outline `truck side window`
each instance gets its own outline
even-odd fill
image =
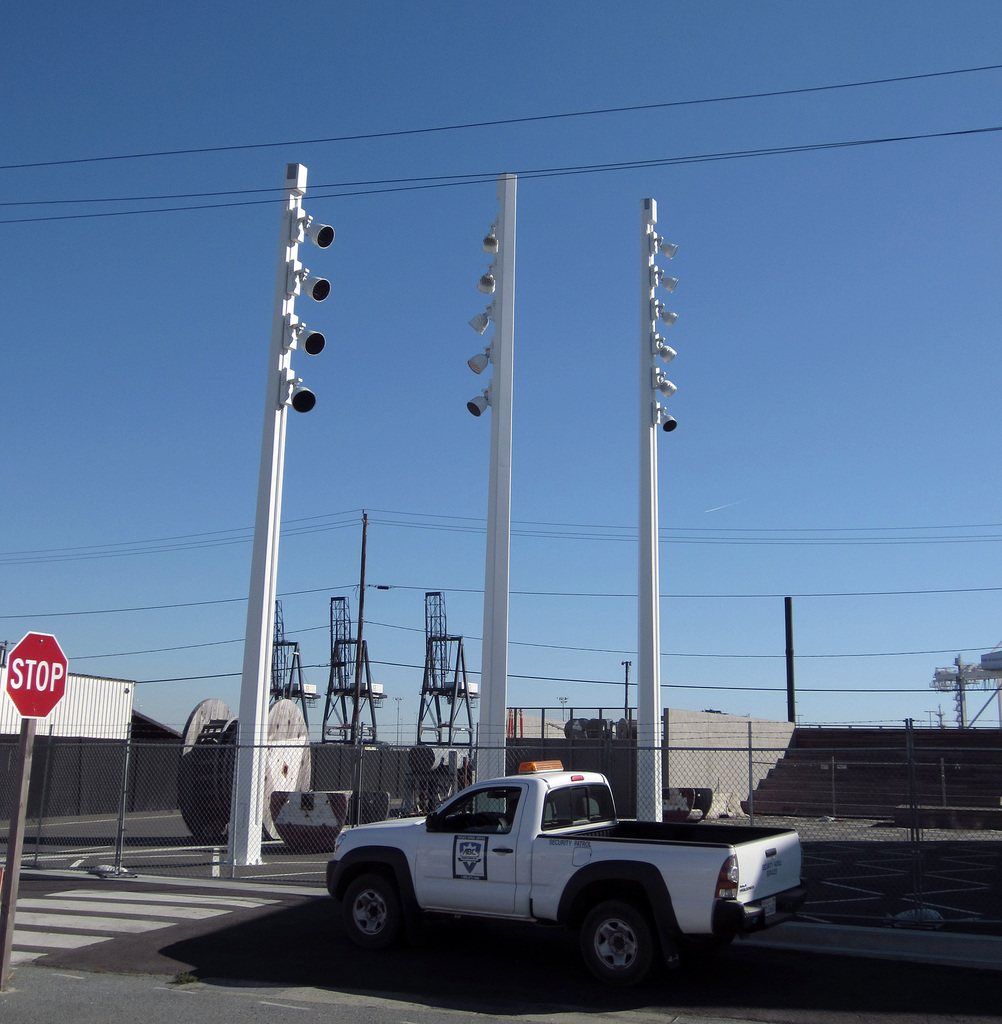
[[[558,789],[548,793],[544,802],[542,829],[547,830],[612,820],[615,816],[610,794],[605,786],[578,786]]]
[[[508,834],[511,830],[522,789],[505,787],[476,791],[450,805],[437,823],[437,831],[451,833],[479,833]]]

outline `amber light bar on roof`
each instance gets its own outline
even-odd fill
[[[519,764],[519,774],[523,774],[536,773],[548,771],[563,771],[563,763],[559,760],[555,759],[553,760],[527,761]]]

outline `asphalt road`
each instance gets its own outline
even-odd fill
[[[568,1016],[575,1020],[606,1014],[623,1021],[634,1019],[827,1022],[1002,1021],[1002,974],[995,971],[762,947],[740,942],[713,959],[674,972],[658,974],[641,987],[622,992],[594,982],[581,963],[574,936],[560,929],[502,923],[440,921],[427,925],[422,943],[381,952],[366,952],[353,946],[342,933],[337,906],[328,896],[255,889],[276,902],[136,934],[116,935],[92,946],[48,952],[34,966],[16,969],[10,991],[0,996],[0,1017],[8,1024],[27,1024],[36,1019],[30,1007],[53,998],[66,977],[86,982],[87,1004],[99,1010],[104,990],[109,1000],[121,1000],[120,986],[106,975],[146,976],[158,990],[208,994],[222,990],[265,993],[257,1002],[270,1006],[267,992],[280,993],[289,1005],[374,998],[373,1006],[397,1006],[385,1020],[414,1020],[398,1004],[428,1013],[456,1011],[512,1020],[530,1015]],[[207,890],[142,882],[21,878],[21,900],[91,885],[98,894],[112,886],[144,896],[186,895]],[[79,986],[68,988],[62,1017],[81,1023]],[[215,896],[248,892],[221,885],[210,890]],[[272,1021],[292,1019],[275,1010]],[[365,1013],[352,1013],[352,1020],[370,1019]],[[164,985],[178,978],[192,985]],[[52,987],[37,979],[53,978]]]

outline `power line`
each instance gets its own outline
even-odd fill
[[[665,527],[659,531],[660,543],[771,545],[876,545],[970,543],[1002,543],[1002,522],[929,526],[749,528]],[[239,527],[159,538],[62,548],[0,552],[0,565],[16,565],[167,553],[252,542],[253,527]],[[512,525],[512,536],[604,542],[636,543],[636,527],[601,524],[553,523],[515,520]],[[394,511],[374,510],[370,519],[370,525],[447,532],[484,533],[486,521],[482,518]],[[357,527],[361,509],[357,509],[290,520],[283,525],[283,538]]]
[[[786,686],[732,686],[716,684],[661,683],[661,690],[697,690],[738,692],[752,694],[786,692]],[[928,688],[814,687],[798,687],[798,694],[847,693],[894,694],[929,693]],[[543,682],[576,685],[594,685],[622,687],[624,681],[571,677],[545,676],[509,673],[508,679],[536,683]],[[241,672],[231,672],[178,677],[167,677],[155,679],[135,680],[136,685],[147,685],[168,683],[193,682],[209,679],[238,678]],[[373,660],[371,664],[382,667],[390,667],[421,671],[422,665]],[[321,665],[304,665],[303,669],[325,668]],[[475,676],[480,674],[471,668],[468,673]]]
[[[696,594],[659,594],[659,600],[776,600],[785,598],[808,599],[926,596],[992,593],[1002,591],[1002,586],[985,587],[911,589],[907,590],[835,592]],[[80,609],[72,611],[0,614],[0,621],[117,614],[136,612],[174,610],[240,602],[247,598],[241,597],[127,607],[96,609]],[[573,599],[638,599],[635,592],[611,593],[587,592],[510,590],[511,597],[539,597]],[[386,590],[394,589],[425,592],[434,591],[456,594],[482,594],[482,588],[436,587],[401,585],[379,586]],[[358,584],[350,584],[285,592],[280,597],[300,596],[319,593],[337,593],[356,589]]]
[[[1002,125],[985,127],[832,142],[773,147],[685,156],[515,171],[522,181],[553,177],[656,168],[768,156],[785,155],[916,141],[925,141],[1002,132]],[[139,215],[143,214],[188,212],[273,203],[272,198],[218,203],[85,213],[0,219],[0,224],[36,223]],[[397,184],[386,187],[363,188],[353,192],[340,192],[324,195],[314,191],[314,199],[348,198],[357,196],[442,188],[495,182],[497,176],[496,171],[477,175],[440,177],[421,184]],[[316,190],[340,187],[319,185]]]
[[[933,72],[789,89],[602,108],[499,119],[322,138],[155,151],[0,165],[0,170],[11,170],[76,165],[101,162],[132,160],[268,149],[272,148],[367,141],[567,119],[658,110],[741,101],[785,97],[909,82],[999,70],[1002,65],[995,64]]]

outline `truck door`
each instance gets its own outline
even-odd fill
[[[522,788],[516,785],[493,785],[462,795],[429,818],[429,827],[419,839],[414,877],[415,890],[419,905],[429,909],[504,914],[514,914],[517,864],[516,844]]]

